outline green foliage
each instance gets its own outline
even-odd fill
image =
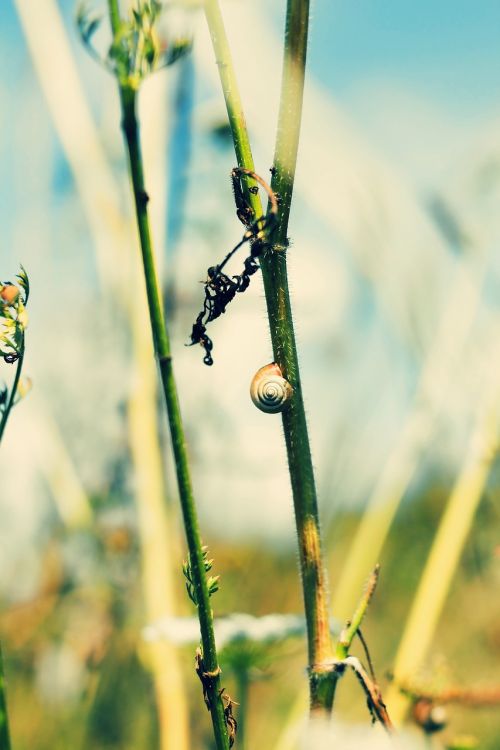
[[[16,277],[18,280],[21,287],[24,291],[24,305],[27,304],[30,292],[30,286],[29,279],[27,273],[25,269],[21,263],[20,268],[21,269],[19,273]]]
[[[29,281],[25,270],[21,265],[21,271],[17,276],[18,286],[9,282],[4,282],[0,287],[0,354],[7,362],[12,363],[24,355],[24,333],[28,323],[28,316],[26,310],[30,290]]]
[[[26,308],[30,292],[30,286],[27,274],[22,265],[21,270],[16,277],[18,285],[6,282],[0,285],[0,355],[8,365],[17,363],[14,379],[10,389],[5,384],[0,386],[0,441],[1,441],[11,409],[23,396],[30,388],[22,384],[20,379],[25,349],[25,331],[28,325],[28,316]]]
[[[76,16],[76,22],[82,42],[89,53],[118,78],[120,85],[137,90],[143,79],[156,70],[172,64],[191,49],[191,40],[186,38],[167,40],[163,38],[158,31],[158,23],[163,10],[162,4],[156,0],[137,0],[136,5],[131,10],[127,19],[121,19],[110,46],[103,56],[94,45],[95,35],[101,25],[103,17],[95,12],[86,2],[80,4]]]
[[[98,29],[102,21],[102,16],[97,14],[89,7],[87,3],[82,3],[77,7],[76,18],[76,24],[82,41],[86,47],[92,51],[93,50],[92,45],[93,36]]]
[[[198,602],[195,585],[192,572],[190,560],[188,556],[188,560],[184,562],[182,567],[184,575],[186,579],[186,589],[189,597],[194,604],[198,607]],[[207,585],[209,596],[211,596],[219,590],[219,582],[220,576],[209,576],[207,579]],[[208,559],[208,546],[202,546],[205,573],[208,573],[212,569],[213,559]]]

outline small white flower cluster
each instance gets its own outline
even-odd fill
[[[379,724],[371,726],[363,725],[350,725],[341,723],[337,721],[330,722],[318,720],[305,725],[299,746],[300,750],[329,750],[333,747],[337,747],[343,750],[425,750],[428,746],[425,741],[420,735],[400,732],[395,736],[389,736]]]
[[[256,643],[269,643],[289,637],[303,636],[305,632],[305,621],[302,616],[290,614],[271,614],[260,617],[256,617],[245,613],[235,613],[227,617],[215,619],[215,637],[219,650],[237,641],[250,641]],[[147,641],[167,640],[176,645],[184,645],[199,642],[199,621],[195,618],[165,617],[153,624],[146,626],[142,632],[143,638]]]

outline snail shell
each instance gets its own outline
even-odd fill
[[[279,366],[274,362],[259,369],[253,379],[250,388],[250,393],[253,403],[262,411],[268,413],[277,413],[282,411],[290,400],[293,393],[293,389],[289,382],[283,377]]]

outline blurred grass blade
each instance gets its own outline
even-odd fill
[[[121,284],[129,274],[130,269],[125,261],[130,260],[130,254],[120,252],[117,238],[124,235],[124,221],[118,203],[114,198],[116,191],[115,181],[105,158],[79,78],[62,17],[54,0],[46,0],[42,3],[34,3],[29,0],[14,0],[31,57],[56,130],[72,173],[96,248],[96,258],[99,278],[109,287],[116,285],[117,272],[122,273]]]
[[[446,400],[447,391],[469,335],[480,303],[485,266],[463,262],[458,269],[432,345],[421,373],[412,409],[399,435],[395,446],[370,497],[341,571],[339,582],[334,590],[332,611],[341,621],[347,618],[355,605],[357,595],[369,570],[377,563],[391,524],[418,466],[422,452],[432,432],[436,418]]]
[[[442,518],[413,602],[395,660],[393,685],[387,697],[387,703],[395,724],[403,722],[410,700],[398,691],[398,685],[414,680],[425,658],[431,643],[462,553],[497,453],[500,410],[500,393],[497,366],[494,370],[496,377],[485,391],[485,398],[480,405],[474,431],[471,437],[461,473],[458,477]]]
[[[150,363],[154,361],[150,339],[136,331],[134,335],[136,375],[127,408],[131,456],[134,469],[134,484],[140,533],[142,589],[146,614],[149,622],[155,622],[174,610],[173,605],[175,598],[172,570],[173,530],[169,510],[165,506],[165,490],[160,446],[157,438],[158,430],[156,404],[156,374]],[[148,666],[154,675],[160,725],[162,729],[161,750],[171,750],[189,747],[187,731],[188,722],[186,702],[183,695],[176,694],[183,683],[180,663],[174,646],[166,641],[145,642],[140,650],[145,654]],[[174,721],[173,710],[180,713]]]
[[[137,277],[133,270],[138,266],[130,244],[130,221],[124,219],[120,209],[119,192],[99,139],[78,75],[62,19],[54,0],[34,4],[27,0],[14,0],[36,72],[65,155],[73,174],[95,247],[98,276],[102,291],[111,295],[129,316],[137,365],[140,369],[137,382],[150,383],[155,371],[151,342],[143,342],[142,332],[147,328],[147,308],[140,288],[130,295],[130,281]],[[142,570],[146,620],[151,621],[160,614],[173,613],[172,563],[169,557],[171,546],[167,534],[160,540],[161,531],[170,528],[165,505],[152,498],[166,497],[163,474],[155,458],[159,447],[147,454],[138,448],[141,439],[138,435],[130,434],[134,474],[140,478],[149,473],[148,483],[138,481],[136,489],[141,547],[143,553]],[[177,652],[163,645],[152,645],[150,662],[154,675],[160,725],[160,750],[188,750],[188,737],[187,711]],[[129,415],[138,413],[138,398],[142,400],[142,425],[130,415],[129,427],[158,436],[155,393],[145,388],[145,394],[132,396]],[[154,547],[163,564],[154,566],[146,549],[153,524],[157,532]],[[142,355],[141,346],[150,346],[151,358]],[[160,590],[165,598],[158,600],[157,595]],[[150,104],[158,103],[158,99],[149,98]],[[144,406],[147,398],[152,402],[149,406]]]
[[[49,487],[54,502],[61,519],[68,529],[72,529],[90,527],[92,522],[92,509],[87,495],[78,475],[76,468],[67,450],[57,425],[38,392],[34,392],[32,396],[32,401],[30,407],[30,430],[36,429],[37,439],[32,446],[36,456],[37,468],[44,477]]]

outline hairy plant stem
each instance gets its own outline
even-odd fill
[[[21,355],[18,359],[16,365],[16,370],[13,382],[7,403],[5,406],[0,423],[0,442],[2,440],[6,425],[15,400],[22,370],[24,355]],[[24,340],[21,347],[24,352]]]
[[[224,715],[224,708],[219,694],[221,690],[213,623],[213,613],[210,605],[201,538],[191,482],[184,431],[173,370],[170,342],[164,317],[156,270],[147,204],[148,196],[145,187],[138,120],[136,111],[138,91],[132,86],[119,82],[119,89],[122,119],[122,127],[126,145],[135,204],[136,217],[141,249],[153,340],[158,361],[165,400],[176,468],[177,480],[192,576],[196,597],[203,652],[203,663],[208,676],[205,683],[212,721],[217,750],[228,750],[229,744]],[[118,35],[120,28],[120,18],[117,0],[107,0],[113,35]]]
[[[281,98],[273,176],[271,187],[280,197],[277,224],[272,235],[272,247],[261,260],[262,271],[274,358],[293,388],[293,396],[289,406],[282,414],[295,511],[307,628],[311,711],[317,713],[331,710],[337,678],[324,666],[332,657],[326,575],[322,557],[316,490],[301,385],[288,284],[286,256],[288,224],[293,188],[300,129],[307,44],[309,9],[309,0],[288,0],[286,20],[285,45]],[[254,171],[253,159],[235,74],[222,18],[217,0],[206,0],[205,10],[218,66],[239,167]],[[247,197],[256,217],[264,215],[259,196],[249,192]]]

